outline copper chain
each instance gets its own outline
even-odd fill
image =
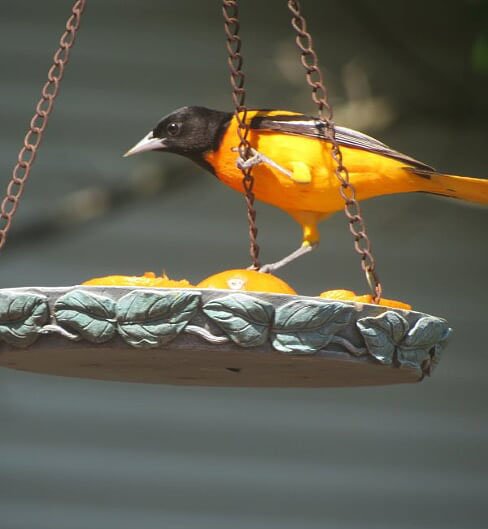
[[[224,27],[227,40],[226,45],[228,53],[228,63],[230,71],[230,80],[232,88],[232,97],[235,109],[234,115],[238,125],[237,132],[239,139],[238,153],[241,159],[246,160],[251,156],[251,146],[248,139],[249,131],[249,126],[246,120],[247,116],[247,108],[245,104],[246,92],[244,86],[245,77],[242,70],[243,60],[241,53],[241,40],[239,36],[240,25],[238,0],[223,0],[222,6],[224,21]],[[255,196],[253,192],[254,180],[251,167],[246,169],[242,169],[248,220],[250,243],[250,253],[254,269],[260,269],[259,254],[260,249],[257,240],[256,211],[254,207]]]
[[[59,90],[65,67],[69,60],[70,50],[74,43],[84,9],[86,0],[77,0],[73,6],[71,15],[66,24],[66,29],[60,39],[59,47],[54,54],[53,63],[48,72],[47,81],[41,91],[41,97],[36,106],[36,111],[30,122],[29,129],[24,139],[23,145],[18,155],[17,162],[13,170],[11,179],[7,187],[6,195],[0,205],[0,250],[4,247],[13,218],[16,212],[32,167],[42,140],[54,102]]]
[[[312,98],[318,108],[319,126],[323,126],[332,146],[331,154],[335,164],[335,174],[340,183],[339,191],[345,203],[345,213],[348,219],[349,227],[354,239],[354,246],[356,251],[361,257],[361,265],[373,295],[374,300],[377,304],[381,300],[382,287],[376,271],[376,264],[371,249],[371,244],[366,230],[366,226],[356,196],[355,188],[350,182],[349,173],[343,162],[342,152],[337,140],[332,108],[328,100],[328,94],[324,84],[322,74],[318,62],[318,58],[313,46],[312,38],[306,27],[306,22],[301,12],[299,0],[288,0],[288,7],[292,14],[292,25],[297,34],[296,42],[301,53],[301,62],[306,71],[306,79],[312,90]]]

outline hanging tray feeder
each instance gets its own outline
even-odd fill
[[[378,305],[324,300],[309,297],[206,289],[148,289],[120,287],[64,287],[60,288],[25,288],[0,290],[0,365],[21,370],[99,379],[161,383],[236,386],[266,386],[307,387],[371,385],[416,382],[431,373],[450,331],[444,320],[413,311],[393,310]]]
[[[409,310],[396,309],[373,303],[334,300],[303,296],[202,288],[162,288],[74,286],[53,288],[33,287],[0,289],[0,366],[32,372],[107,380],[190,385],[272,387],[330,387],[390,384],[416,382],[431,374],[450,333],[446,320]],[[57,94],[85,5],[85,0],[77,0],[74,6],[49,73],[0,211],[0,250],[4,244]],[[381,290],[365,229],[347,173],[338,162],[337,176],[341,180],[349,221],[375,301],[379,301]],[[223,0],[236,117],[245,110],[242,65],[238,33],[237,0]],[[337,147],[332,119],[322,116],[323,107],[329,108],[317,63],[305,25],[297,2],[289,2],[303,57],[312,58],[312,64],[304,62],[321,119],[332,128],[331,142]],[[250,169],[243,169],[243,181],[248,207],[253,264],[258,265],[252,173]],[[244,160],[250,155],[245,122],[239,130],[239,150]]]

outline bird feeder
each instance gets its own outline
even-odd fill
[[[446,320],[418,312],[380,304],[381,290],[363,221],[345,170],[338,164],[337,176],[341,181],[350,225],[367,279],[372,288],[372,303],[270,292],[243,291],[235,284],[228,289],[188,287],[150,288],[135,286],[97,286],[29,287],[0,289],[0,366],[24,371],[104,380],[191,385],[267,387],[334,387],[390,384],[416,382],[431,374],[450,333]],[[0,211],[0,249],[4,246],[8,232],[44,132],[85,7],[85,0],[77,0],[74,5],[39,101]],[[332,120],[322,116],[323,108],[330,109],[313,49],[298,2],[290,0],[289,4],[308,80],[321,118],[331,131],[330,140],[339,153]],[[224,0],[223,7],[236,116],[245,111],[237,0]],[[255,267],[259,268],[254,206],[252,168],[243,166],[243,184],[246,194],[251,240],[251,254]],[[250,156],[244,123],[239,130],[239,151],[244,160]]]

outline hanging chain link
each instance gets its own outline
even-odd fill
[[[29,129],[24,139],[22,147],[18,155],[17,162],[13,170],[11,179],[7,186],[6,195],[0,205],[0,250],[4,247],[12,221],[17,209],[43,137],[55,99],[58,93],[65,67],[69,60],[70,52],[75,40],[85,6],[86,0],[77,0],[72,7],[72,13],[66,24],[66,29],[60,39],[59,47],[54,54],[53,63],[48,72],[47,81],[41,91],[41,97],[36,106],[36,111],[30,122]]]
[[[242,70],[243,60],[241,53],[241,40],[239,36],[240,25],[238,0],[223,0],[222,6],[224,21],[224,27],[227,40],[226,45],[228,53],[228,63],[230,71],[230,80],[232,88],[232,97],[235,109],[234,115],[238,125],[237,132],[239,139],[238,153],[241,159],[245,161],[251,156],[251,146],[248,139],[249,131],[249,126],[246,120],[247,116],[247,108],[245,104],[246,91],[244,87],[245,76]],[[243,184],[246,200],[250,242],[250,253],[254,269],[260,269],[259,254],[260,249],[257,240],[256,211],[254,207],[255,196],[253,191],[254,181],[252,174],[252,167],[241,169],[243,174]]]
[[[350,182],[349,173],[343,162],[342,152],[337,140],[332,108],[328,100],[328,93],[325,87],[316,52],[314,51],[312,38],[307,28],[305,19],[301,13],[301,8],[298,0],[288,0],[288,7],[292,14],[292,25],[297,34],[296,43],[301,53],[301,62],[306,71],[306,79],[312,90],[312,98],[318,108],[319,124],[325,127],[327,136],[331,144],[331,154],[335,164],[335,174],[340,183],[339,191],[345,203],[344,210],[349,222],[349,227],[354,239],[354,246],[356,251],[361,257],[361,265],[372,292],[374,301],[378,303],[381,299],[382,287],[376,271],[376,264],[371,249],[371,245],[356,195],[355,187]]]

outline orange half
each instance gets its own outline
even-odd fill
[[[233,290],[250,291],[296,295],[296,291],[289,285],[281,279],[273,275],[253,270],[239,269],[234,269],[221,272],[213,275],[200,282],[197,287],[202,288],[225,289]]]

